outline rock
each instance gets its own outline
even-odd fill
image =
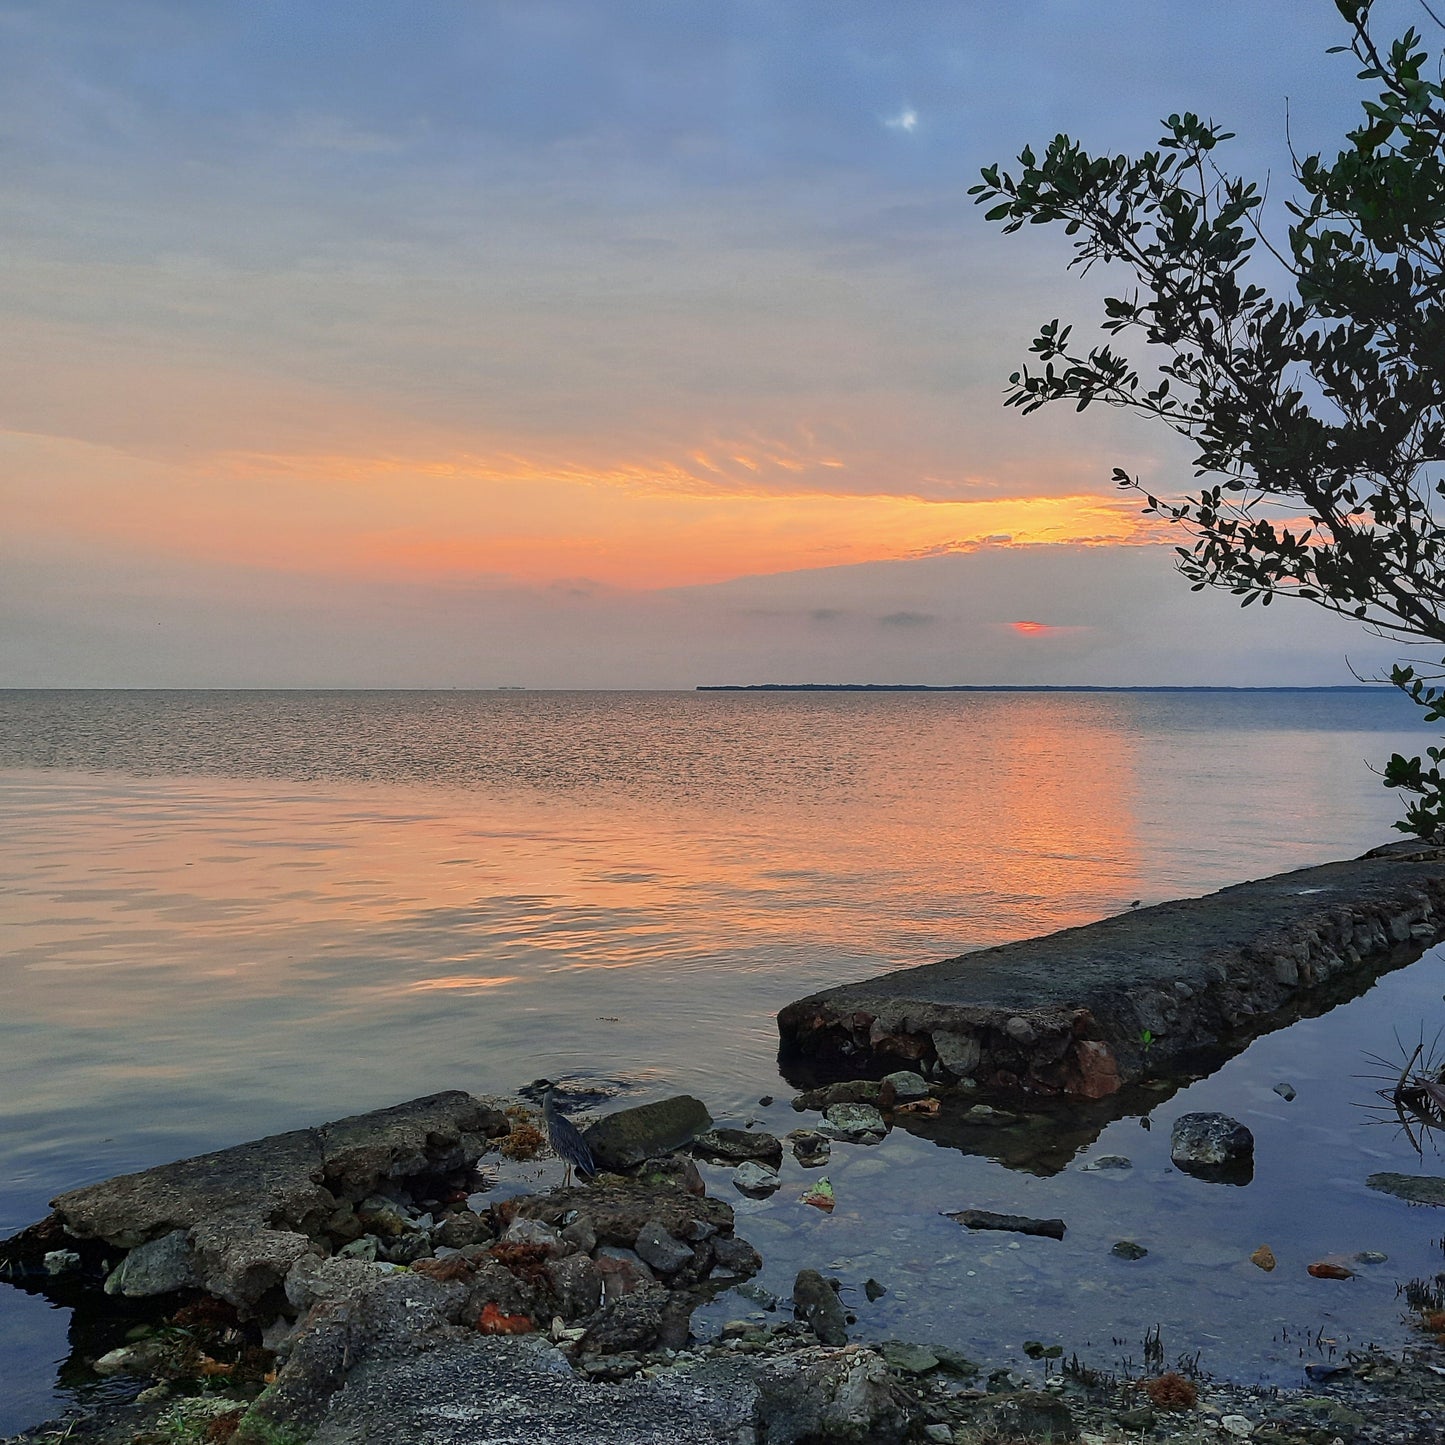
[[[597,1245],[597,1234],[591,1220],[587,1215],[579,1213],[577,1217],[560,1230],[560,1237],[570,1248],[583,1254],[590,1255]]]
[[[848,1348],[803,1350],[768,1359],[760,1372],[756,1413],[759,1437],[777,1445],[807,1441],[853,1442],[857,1445],[895,1445],[904,1438],[908,1418],[899,1393],[891,1380],[885,1362],[873,1351],[854,1346]]]
[[[813,1182],[799,1197],[800,1202],[829,1214],[833,1211],[836,1201],[833,1187],[827,1178],[823,1177]]]
[[[200,1283],[192,1263],[188,1230],[179,1229],[130,1251],[105,1280],[105,1293],[133,1297],[147,1297],[195,1287]]]
[[[904,1374],[923,1375],[937,1369],[940,1364],[939,1356],[927,1347],[917,1344],[899,1341],[886,1341],[875,1347],[890,1368]]]
[[[288,1272],[301,1256],[320,1252],[311,1239],[297,1232],[260,1228],[240,1219],[211,1219],[195,1226],[191,1232],[192,1255],[202,1287],[237,1306],[243,1320],[258,1315],[269,1320],[276,1313],[268,1296],[280,1293]]]
[[[548,1262],[547,1275],[558,1304],[559,1313],[567,1320],[582,1319],[595,1313],[602,1304],[604,1288],[603,1275],[595,1261],[581,1253]]]
[[[694,1159],[690,1156],[672,1153],[663,1156],[650,1158],[631,1171],[631,1176],[646,1185],[671,1183],[698,1197],[702,1197],[707,1191]]]
[[[1231,1435],[1237,1438],[1247,1438],[1254,1432],[1254,1424],[1247,1417],[1237,1414],[1230,1414],[1222,1417],[1219,1422],[1220,1427]]]
[[[57,1276],[78,1271],[82,1265],[81,1256],[74,1251],[62,1249],[45,1252],[43,1259],[43,1266],[47,1274]]]
[[[502,1234],[500,1242],[506,1244],[518,1244],[531,1246],[544,1252],[548,1258],[557,1259],[570,1252],[570,1246],[562,1240],[558,1231],[551,1226],[533,1218],[521,1217],[513,1220]]]
[[[377,1259],[379,1242],[375,1236],[365,1234],[337,1251],[337,1257],[372,1262]]]
[[[579,1346],[584,1355],[605,1355],[637,1350],[647,1351],[656,1347],[675,1348],[686,1339],[686,1321],[696,1303],[683,1292],[671,1292],[660,1286],[655,1285],[629,1293],[611,1302],[590,1322]],[[683,1323],[681,1342],[677,1340],[679,1314]],[[665,1334],[677,1343],[662,1344]]]
[[[693,1153],[710,1160],[727,1162],[760,1161],[775,1169],[780,1166],[783,1155],[783,1143],[775,1136],[766,1132],[729,1128],[720,1128],[702,1132],[691,1144]]]
[[[882,1081],[863,1079],[853,1079],[838,1082],[801,1093],[792,1100],[794,1109],[799,1111],[814,1110],[823,1111],[836,1104],[876,1103],[882,1093]]]
[[[1320,1279],[1339,1280],[1345,1280],[1355,1278],[1355,1272],[1344,1266],[1328,1261],[1314,1262],[1307,1266],[1307,1271],[1310,1276]]]
[[[350,1360],[342,1391],[320,1369],[315,1373],[324,1392],[319,1406],[299,1390],[295,1411],[277,1408],[270,1399],[253,1407],[236,1440],[239,1445],[275,1445],[316,1433],[316,1439],[384,1442],[388,1445],[455,1445],[482,1440],[533,1445],[569,1445],[606,1436],[619,1445],[726,1445],[753,1437],[757,1392],[753,1362],[732,1359],[706,1362],[688,1372],[665,1372],[656,1379],[637,1376],[635,1357],[628,1378],[604,1386],[573,1372],[558,1351],[539,1335],[510,1338],[483,1337],[472,1333],[439,1341],[426,1351],[396,1354],[376,1352],[364,1338],[343,1336],[335,1358]]]
[[[378,1255],[381,1260],[398,1265],[409,1265],[431,1254],[431,1242],[428,1234],[419,1231],[403,1233],[400,1237],[379,1243]]]
[[[869,1302],[874,1302],[887,1293],[887,1288],[875,1279],[869,1278],[864,1283],[864,1291]]]
[[[830,1105],[824,1112],[826,1126],[823,1132],[836,1139],[854,1143],[871,1144],[880,1142],[889,1129],[877,1107],[866,1103],[842,1103]]]
[[[1018,1121],[1017,1116],[985,1104],[977,1104],[968,1109],[963,1117],[965,1123],[989,1127],[1005,1127],[1015,1125]]]
[[[1277,1260],[1271,1248],[1267,1244],[1259,1246],[1249,1257],[1250,1262],[1266,1272],[1271,1272],[1276,1268]]]
[[[1386,1193],[1410,1203],[1440,1206],[1445,1206],[1445,1178],[1437,1176],[1409,1175],[1385,1172],[1369,1175],[1365,1182],[1370,1188]]]
[[[808,1325],[823,1344],[840,1346],[846,1343],[847,1337],[845,1313],[836,1293],[818,1271],[804,1268],[796,1275],[793,1291],[795,1316]]]
[[[435,1237],[436,1243],[444,1247],[460,1249],[489,1238],[491,1233],[486,1220],[468,1208],[444,1216],[436,1230]]]
[[[656,1277],[651,1270],[634,1251],[617,1247],[605,1246],[598,1251],[595,1262],[603,1280],[604,1300],[608,1303],[625,1295],[641,1291],[657,1283]]]
[[[776,1191],[781,1186],[781,1180],[777,1170],[750,1160],[738,1166],[732,1173],[732,1183],[742,1193],[755,1196],[766,1196]]]
[[[347,1298],[361,1289],[385,1277],[385,1271],[373,1263],[362,1259],[337,1256],[325,1260],[307,1253],[297,1259],[286,1276],[283,1287],[287,1299],[297,1313],[303,1315],[317,1304],[335,1302]]]
[[[623,1170],[688,1144],[711,1125],[712,1120],[704,1104],[693,1096],[680,1095],[622,1110],[603,1117],[586,1129],[583,1135],[597,1163],[604,1169]]]
[[[897,1103],[906,1103],[928,1097],[932,1094],[931,1086],[915,1071],[901,1070],[885,1076],[882,1083],[892,1086]]]
[[[1108,1154],[1099,1156],[1082,1167],[1081,1172],[1123,1172],[1132,1169],[1132,1161],[1126,1156],[1114,1154]]]
[[[375,1195],[356,1205],[355,1217],[363,1229],[381,1241],[398,1239],[410,1231],[410,1223],[397,1201]]]
[[[804,1168],[821,1167],[828,1163],[831,1151],[831,1144],[826,1136],[814,1130],[793,1130],[787,1136],[796,1159]]]
[[[585,1186],[520,1199],[515,1207],[515,1217],[537,1219],[555,1227],[564,1227],[574,1212],[586,1217],[599,1243],[631,1248],[641,1228],[652,1220],[659,1222],[674,1238],[693,1239],[704,1237],[706,1227],[721,1233],[732,1232],[733,1212],[724,1201],[692,1194],[675,1182],[650,1183],[632,1179],[607,1179]]]
[[[1136,1261],[1145,1257],[1149,1253],[1148,1249],[1133,1241],[1127,1240],[1120,1240],[1113,1245],[1110,1251],[1111,1255],[1130,1261]]]
[[[995,1397],[984,1412],[991,1427],[1001,1436],[1020,1441],[1055,1442],[1071,1442],[1079,1437],[1067,1404],[1056,1396],[1045,1392],[1027,1390]]]
[[[665,1276],[671,1275],[696,1261],[692,1247],[673,1238],[660,1221],[652,1220],[643,1226],[637,1236],[634,1248],[639,1257],[652,1269]]]
[[[1061,1219],[1053,1218],[1040,1219],[973,1209],[959,1211],[944,1211],[945,1215],[972,1230],[990,1230],[1007,1231],[1062,1240],[1067,1226]]]
[[[1221,1113],[1187,1113],[1176,1120],[1171,1131],[1171,1159],[1182,1171],[1207,1178],[1238,1178],[1252,1173],[1254,1141],[1248,1127]]]
[[[936,1344],[930,1347],[939,1358],[940,1363],[939,1368],[941,1373],[961,1379],[973,1379],[980,1373],[980,1367],[960,1353]]]
[[[982,1060],[982,1048],[978,1038],[970,1033],[935,1030],[932,1035],[932,1041],[938,1062],[950,1074],[957,1078],[971,1077],[977,1070]]]
[[[953,1432],[951,1426],[941,1422],[924,1426],[923,1431],[924,1438],[937,1443],[937,1445],[950,1445],[953,1440]]]
[[[473,1262],[473,1277],[460,1318],[463,1323],[474,1326],[488,1305],[503,1316],[528,1315],[535,1316],[541,1305],[536,1287],[526,1283],[514,1275],[495,1259],[488,1256]],[[562,1261],[552,1261],[547,1267],[550,1276],[551,1264],[561,1265]]]
[[[1384,1252],[1376,1250],[1363,1250],[1356,1253],[1354,1257],[1356,1262],[1368,1265],[1382,1264],[1388,1262],[1389,1256]]]
[[[762,1267],[762,1256],[748,1241],[735,1237],[718,1237],[711,1244],[716,1269],[727,1275],[739,1278],[747,1278],[757,1273]]]
[[[1281,1081],[1272,1086],[1274,1092],[1287,1102],[1292,1102],[1297,1096],[1297,1092],[1293,1086],[1286,1082]]]

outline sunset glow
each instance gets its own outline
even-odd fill
[[[1182,539],[1109,483],[1118,465],[1163,497],[1191,484],[1188,451],[1107,411],[1021,416],[1001,399],[1039,321],[1098,309],[1089,285],[1066,272],[1067,247],[1000,236],[967,197],[972,179],[1054,125],[1103,126],[1111,146],[1152,145],[1159,115],[1180,104],[1231,118],[1246,173],[1289,162],[1278,97],[1297,96],[1290,123],[1306,146],[1353,101],[1349,68],[1328,63],[1331,17],[1299,18],[1283,60],[1264,14],[1170,16],[1135,1],[1108,15],[1052,3],[1049,23],[990,6],[893,12],[845,4],[798,40],[742,7],[666,7],[646,17],[586,7],[441,6],[426,27],[382,9],[202,7],[160,0],[131,28],[94,0],[65,11],[25,0],[0,15],[0,124],[9,141],[0,348],[0,561],[9,584],[0,621],[0,685],[301,681],[321,657],[326,677],[349,685],[435,678],[477,687],[522,674],[534,685],[684,685],[719,672],[887,675],[996,673],[1001,581],[982,559],[1008,557],[1012,616],[1044,596],[1048,619],[1008,634],[1051,642],[1031,665],[1147,668],[1126,608],[1102,617],[1084,570],[1134,579],[1141,614],[1172,617],[1169,548]],[[930,618],[830,653],[818,618]],[[1094,48],[1130,55],[1146,83],[1100,110]],[[794,576],[806,634],[755,633],[777,578]],[[1158,651],[1181,666],[1218,637],[1183,625]],[[1341,644],[1320,633],[1309,669],[1338,670]],[[1119,559],[1111,569],[1049,566],[1064,554]],[[298,85],[294,57],[325,54]],[[726,618],[707,599],[730,588]]]

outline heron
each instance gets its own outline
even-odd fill
[[[545,1129],[550,1146],[566,1165],[564,1187],[570,1187],[573,1168],[588,1179],[598,1172],[590,1149],[580,1131],[559,1109],[556,1096],[557,1086],[552,1080],[537,1080],[537,1086],[544,1090],[542,1104]]]

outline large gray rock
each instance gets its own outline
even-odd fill
[[[668,1153],[689,1143],[710,1126],[713,1121],[703,1102],[691,1096],[681,1095],[625,1109],[603,1117],[584,1131],[584,1137],[597,1163],[604,1169],[621,1170],[633,1167],[652,1157]]]
[[[1175,1122],[1171,1131],[1171,1160],[1182,1170],[1207,1177],[1235,1173],[1247,1173],[1252,1170],[1254,1143],[1251,1131],[1240,1122],[1220,1113],[1197,1112],[1182,1115]]]
[[[131,1250],[105,1281],[105,1293],[131,1297],[152,1296],[195,1287],[201,1283],[192,1260],[189,1231],[179,1229]]]
[[[752,1440],[758,1393],[751,1361],[723,1361],[614,1384],[592,1384],[576,1375],[556,1350],[536,1336],[511,1338],[471,1336],[443,1340],[424,1353],[395,1357],[376,1354],[362,1341],[351,1341],[344,1389],[334,1388],[333,1377],[318,1369],[320,1384],[328,1385],[321,1410],[269,1411],[236,1437],[238,1445],[271,1445],[261,1427],[315,1430],[310,1445],[351,1445],[371,1441],[397,1445],[573,1445],[732,1445]]]
[[[302,1256],[321,1253],[309,1237],[296,1232],[258,1228],[248,1220],[223,1218],[204,1221],[191,1231],[191,1245],[201,1287],[237,1306],[244,1318],[259,1312],[269,1319],[280,1306],[287,1276]]]
[[[827,1440],[845,1445],[888,1445],[903,1440],[909,1421],[903,1401],[883,1361],[875,1352],[857,1345],[839,1349],[816,1348],[770,1359],[762,1368],[758,1382],[757,1418],[770,1445],[790,1445],[794,1442]]]

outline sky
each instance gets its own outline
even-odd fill
[[[1060,315],[1090,334],[1106,282],[1066,273],[1067,239],[1050,227],[1002,237],[966,195],[981,167],[1067,131],[1095,150],[1146,148],[1167,113],[1190,108],[1237,131],[1224,163],[1289,194],[1289,150],[1335,152],[1364,95],[1331,0],[1034,0],[608,0],[0,0],[0,686],[681,687],[724,682],[1324,684],[1378,672],[1393,652],[1351,624],[1297,603],[1241,612],[1227,597],[1192,594],[1170,565],[1172,536],[1108,481],[1120,465],[1166,496],[1189,485],[1188,453],[1172,436],[1111,412],[1005,411],[1002,394],[1040,322]],[[1381,0],[1382,35],[1420,19],[1406,0]]]

